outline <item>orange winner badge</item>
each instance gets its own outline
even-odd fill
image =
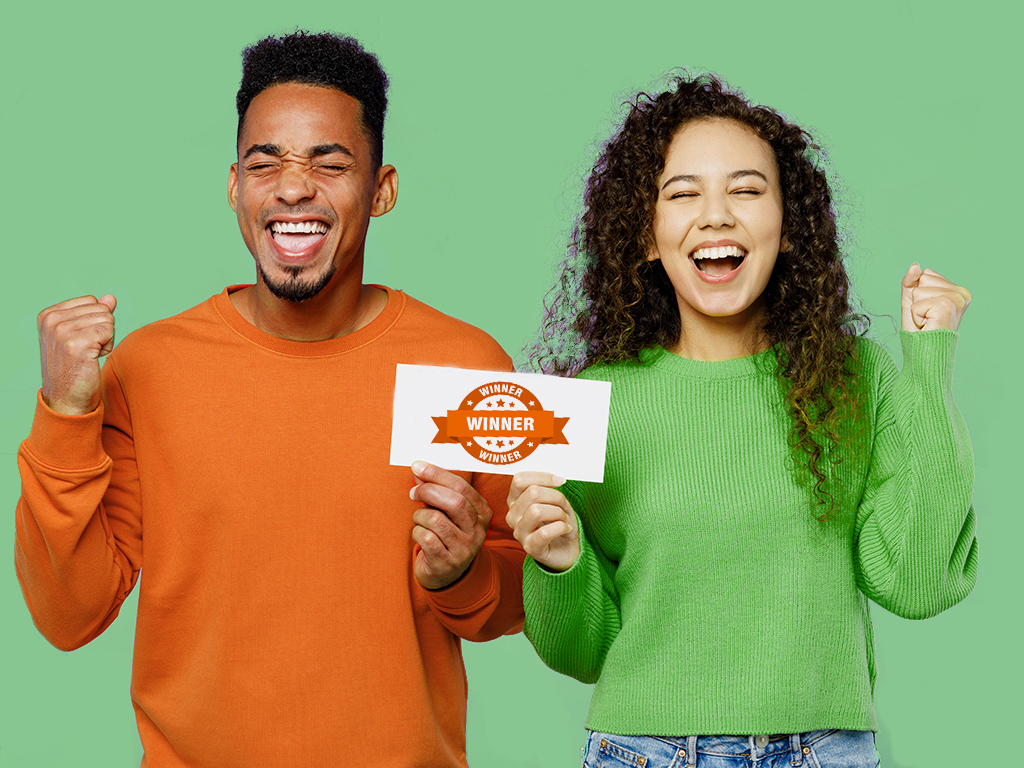
[[[553,411],[545,411],[533,393],[518,385],[508,382],[493,382],[475,389],[464,398],[458,410],[448,410],[447,416],[431,417],[439,430],[431,443],[457,442],[473,458],[492,464],[511,464],[526,458],[541,444],[569,444],[562,431],[569,418],[555,416]]]

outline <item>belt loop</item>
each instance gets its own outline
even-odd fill
[[[791,756],[791,766],[801,766],[803,762],[803,755],[801,743],[801,734],[797,733],[790,734]]]
[[[697,736],[688,736],[686,745],[687,755],[687,759],[686,766],[689,768],[694,768],[697,763]]]

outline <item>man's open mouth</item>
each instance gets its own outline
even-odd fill
[[[690,257],[701,272],[713,277],[723,276],[737,269],[746,257],[747,253],[742,247],[729,245],[716,247],[698,249],[691,253]]]
[[[317,220],[295,221],[273,221],[267,226],[274,241],[281,250],[292,253],[303,253],[320,242],[326,235],[330,228],[325,222]]]

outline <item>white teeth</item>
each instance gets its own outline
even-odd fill
[[[726,257],[741,257],[746,255],[746,251],[737,246],[723,246],[721,247],[703,248],[693,252],[691,256],[695,259],[718,259]]]
[[[275,221],[270,223],[271,232],[280,233],[327,233],[328,227],[324,222],[316,221],[286,222],[282,221]]]

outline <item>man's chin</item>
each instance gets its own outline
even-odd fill
[[[294,303],[299,303],[315,297],[328,285],[335,272],[335,264],[331,264],[328,270],[312,278],[306,278],[302,276],[303,269],[286,270],[290,275],[284,278],[270,277],[257,261],[257,268],[263,283],[275,298]]]

